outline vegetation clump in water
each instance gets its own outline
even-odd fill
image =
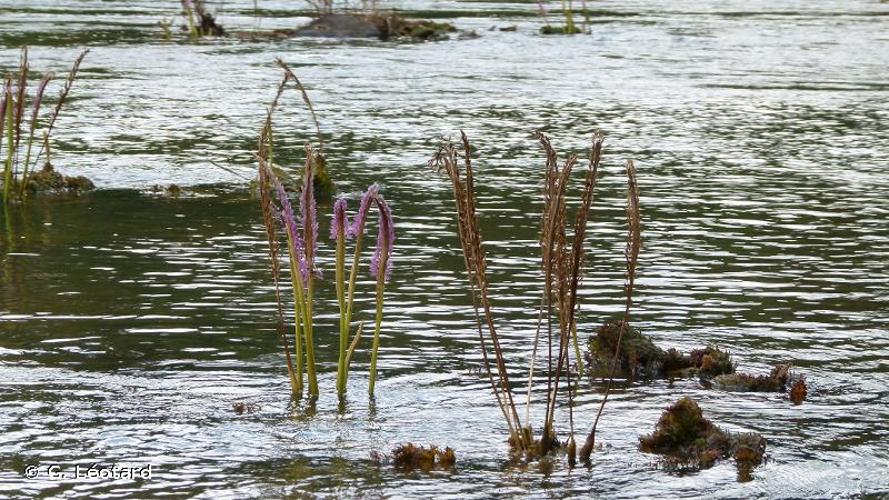
[[[627,326],[618,349],[618,340],[620,336],[621,321],[605,323],[590,340],[586,354],[590,374],[600,374],[607,371],[613,353],[617,352],[617,366],[620,371],[632,377],[656,378],[680,375],[697,375],[705,381],[719,375],[735,373],[735,366],[729,353],[713,346],[693,350],[684,355],[675,349],[663,350],[639,330],[631,326]]]
[[[804,376],[792,372],[790,363],[782,363],[775,366],[768,375],[755,375],[747,373],[737,373],[721,375],[712,379],[712,385],[723,390],[743,392],[775,392],[784,393],[790,386],[789,397],[795,404],[801,404],[805,399],[808,392]]]
[[[184,15],[187,22],[187,26],[183,28],[188,30],[190,36],[195,39],[207,36],[221,36],[225,35],[225,31],[221,25],[217,23],[214,15],[207,11],[203,0],[181,0]]]
[[[761,436],[754,433],[733,434],[722,430],[704,417],[701,409],[695,401],[688,397],[684,397],[665,410],[656,425],[654,432],[640,438],[639,449],[644,452],[664,455],[664,465],[672,469],[692,468],[697,469],[709,468],[721,459],[734,458],[741,480],[749,480],[752,469],[762,463],[767,441]]]
[[[446,447],[443,449],[433,445],[428,447],[421,446],[417,446],[410,442],[398,446],[391,451],[391,461],[392,465],[400,469],[407,470],[420,470],[424,471],[453,469],[456,463],[456,453],[452,448]],[[380,454],[374,454],[373,457],[377,462],[382,462]]]
[[[86,177],[82,176],[67,176],[59,173],[48,163],[44,165],[43,169],[29,176],[27,190],[33,193],[44,193],[59,194],[80,195],[95,189],[94,183]]]
[[[281,169],[274,165],[272,115],[288,82],[295,81],[314,120],[314,113],[305,90],[288,66],[278,59],[285,74],[267,114],[260,136],[258,153],[260,202],[268,241],[272,275],[275,285],[279,332],[285,353],[287,367],[293,393],[301,396],[303,388],[303,366],[307,374],[309,397],[316,398],[319,394],[314,336],[314,310],[315,282],[322,276],[316,262],[319,238],[315,177],[318,167],[326,164],[324,157],[309,144],[305,145],[306,158],[303,170],[301,187],[296,211],[287,190],[274,171]],[[391,275],[392,263],[391,259],[395,233],[392,213],[377,184],[372,184],[363,195],[358,211],[349,225],[346,199],[336,200],[330,238],[336,241],[336,260],[335,282],[339,312],[340,344],[336,388],[340,398],[345,395],[348,370],[362,331],[363,323],[359,324],[354,337],[349,341],[355,292],[368,213],[375,205],[379,213],[378,233],[375,250],[370,263],[370,274],[377,279],[375,329],[372,343],[368,389],[371,399],[374,395],[383,311],[384,288]],[[285,250],[294,300],[294,350],[291,355],[288,337],[284,331],[283,308],[280,287],[281,275],[279,231],[286,236]],[[351,271],[346,280],[345,259],[347,239],[355,239]],[[324,144],[318,129],[319,147]],[[333,184],[327,176],[328,188]]]
[[[77,194],[94,188],[92,182],[84,177],[67,177],[57,173],[50,164],[50,137],[61,109],[74,82],[81,63],[88,51],[83,51],[74,62],[47,123],[39,128],[41,106],[47,86],[55,76],[52,72],[46,73],[39,83],[29,105],[25,103],[28,99],[28,78],[30,70],[27,47],[22,47],[18,72],[7,77],[0,100],[0,161],[3,165],[3,202],[7,204],[14,200],[23,201],[28,193],[42,192],[69,193]],[[44,153],[44,168],[40,171],[35,171]],[[30,121],[25,121],[26,110],[30,107]],[[40,143],[40,150],[35,149],[35,139]]]

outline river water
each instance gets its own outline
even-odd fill
[[[283,496],[624,497],[880,497],[889,490],[889,6],[876,1],[591,2],[590,35],[543,37],[536,2],[407,2],[399,6],[418,17],[439,17],[479,36],[432,43],[320,40],[166,42],[156,21],[177,16],[177,1],[0,1],[0,70],[12,70],[21,44],[30,45],[32,68],[64,71],[81,48],[91,48],[54,136],[54,164],[66,173],[89,175],[101,189],[80,199],[39,199],[3,214],[0,248],[0,496],[137,497],[166,495],[227,498]],[[688,349],[712,342],[731,351],[741,370],[764,374],[777,362],[789,362],[809,380],[809,398],[795,407],[782,394],[710,391],[695,381],[619,381],[600,423],[600,449],[589,466],[570,469],[562,457],[521,467],[508,462],[506,431],[486,381],[477,374],[481,359],[465,286],[448,183],[425,166],[439,139],[463,128],[476,146],[480,213],[490,263],[495,312],[515,380],[527,367],[539,293],[537,231],[543,158],[530,133],[544,129],[561,152],[581,152],[596,128],[607,134],[602,178],[591,221],[587,276],[581,287],[581,337],[622,311],[623,160],[633,158],[638,169],[644,230],[633,322],[662,346]],[[254,172],[252,153],[263,114],[280,76],[274,57],[289,62],[308,88],[319,117],[333,178],[352,203],[369,183],[378,181],[395,212],[398,235],[393,283],[388,289],[376,401],[367,403],[367,352],[358,353],[345,405],[333,395],[336,360],[336,306],[330,281],[321,283],[317,337],[322,395],[315,405],[291,399],[276,332],[259,205],[246,187]],[[663,408],[683,396],[693,396],[713,422],[731,431],[756,431],[768,440],[768,461],[741,483],[730,460],[703,471],[680,474],[660,470],[655,457],[637,451],[638,437],[651,431]],[[298,2],[259,0],[259,17],[248,0],[219,5],[221,23],[232,31],[292,27],[309,20]],[[454,447],[459,460],[454,471],[406,473],[371,461],[371,454],[408,441]],[[94,463],[152,465],[151,481],[26,479],[21,472],[29,463],[68,471]],[[276,117],[282,161],[296,164],[314,128],[294,92]],[[584,380],[575,403],[575,424],[582,435],[591,425],[604,385],[600,380]],[[145,192],[152,185],[213,185],[172,198]],[[359,318],[372,319],[372,280],[366,277],[359,291]],[[326,277],[332,277],[331,246],[324,240],[320,256]],[[558,429],[568,429],[563,407]],[[539,422],[543,393],[536,392]],[[235,413],[239,401],[252,411]]]

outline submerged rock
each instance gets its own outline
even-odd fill
[[[685,397],[666,409],[660,418],[653,433],[640,437],[639,449],[644,452],[662,455],[667,468],[678,469],[688,468],[697,469],[709,468],[721,459],[734,458],[738,471],[740,481],[749,480],[752,469],[762,463],[767,441],[761,436],[754,433],[733,434],[722,430],[705,418],[699,405],[691,398]]]
[[[43,193],[58,194],[79,195],[95,189],[94,183],[89,179],[83,176],[66,176],[59,173],[48,163],[41,170],[28,176],[27,185],[27,189],[33,193]]]

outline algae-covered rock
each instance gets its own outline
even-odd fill
[[[690,468],[697,469],[710,467],[720,459],[734,458],[739,472],[739,479],[748,480],[752,469],[761,463],[765,452],[766,442],[762,436],[752,433],[733,434],[722,430],[705,418],[699,405],[690,398],[684,397],[665,410],[656,425],[654,432],[640,438],[639,449],[644,452],[662,455],[666,467],[675,469]]]

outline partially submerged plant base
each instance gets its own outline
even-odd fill
[[[544,35],[580,34],[584,32],[581,29],[574,26],[565,26],[549,25],[545,25],[540,28],[540,33]]]
[[[95,189],[94,183],[86,177],[82,176],[68,176],[58,173],[51,165],[47,163],[42,170],[31,174],[28,178],[26,189],[31,193],[58,194],[74,195],[78,196]]]
[[[738,468],[739,480],[744,481],[749,480],[752,469],[762,463],[766,447],[766,440],[758,434],[752,433],[733,434],[722,430],[704,417],[698,404],[690,398],[685,397],[666,409],[657,424],[653,433],[640,438],[639,451],[663,455],[664,465],[669,469],[702,469],[709,468],[721,459],[734,458]]]
[[[391,451],[391,464],[397,468],[405,470],[420,470],[424,471],[439,470],[450,470],[455,467],[456,459],[455,451],[449,447],[441,449],[433,445],[427,447],[417,446],[409,442],[398,446]],[[379,452],[373,452],[371,455],[373,460],[379,464],[387,461],[387,457]]]
[[[712,346],[693,350],[685,355],[674,349],[663,350],[637,329],[630,326],[626,327],[618,350],[617,347],[622,321],[605,323],[590,340],[586,357],[590,373],[594,375],[606,373],[614,352],[618,352],[618,370],[631,377],[655,378],[670,376],[686,376],[697,375],[702,379],[707,380],[718,375],[734,373],[735,366],[729,353]]]
[[[523,458],[528,461],[531,461],[542,458],[551,452],[557,452],[568,447],[568,442],[564,446],[553,433],[549,435],[549,439],[545,439],[544,434],[538,439],[533,438],[533,433],[530,427],[524,427],[523,432],[524,441],[523,447],[518,446],[515,437],[511,436],[508,440],[509,448],[514,458]],[[576,456],[576,444],[575,446],[575,458]]]

